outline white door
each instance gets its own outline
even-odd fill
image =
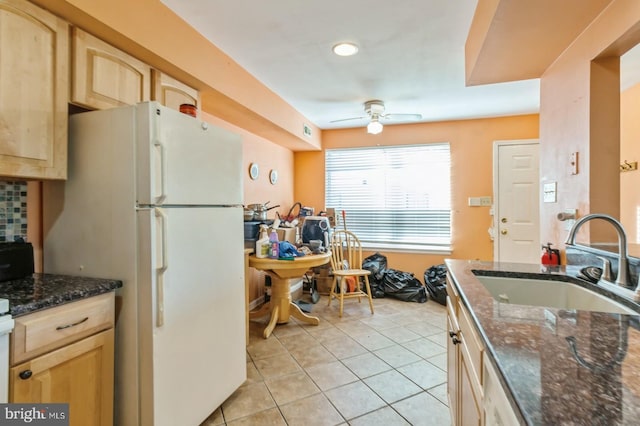
[[[142,425],[166,426],[199,424],[238,388],[246,378],[244,279],[244,242],[239,236],[242,228],[241,208],[174,207],[142,209],[138,211],[139,263],[138,280],[140,389]]]
[[[539,225],[539,146],[537,140],[524,140],[522,141],[500,141],[494,143],[494,192],[495,196],[494,213],[494,260],[502,262],[539,263],[541,251]]]

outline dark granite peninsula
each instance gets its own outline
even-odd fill
[[[496,369],[500,380],[516,414],[525,425],[636,425],[640,423],[640,316],[502,303],[494,299],[475,275],[485,275],[567,281],[606,295],[636,312],[640,312],[640,306],[607,292],[601,292],[596,285],[574,278],[582,266],[551,266],[458,260],[446,260],[451,282],[459,292],[462,303],[468,310],[485,346],[485,350]]]
[[[109,292],[122,287],[122,280],[92,278],[63,275],[35,273],[25,278],[0,282],[0,298],[9,299],[10,313],[14,318],[41,310],[51,308],[59,305]]]

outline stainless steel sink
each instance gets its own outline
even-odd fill
[[[607,297],[596,292],[572,283],[560,281],[526,278],[504,277],[477,275],[476,277],[498,302],[522,305],[529,305],[572,310],[578,310],[637,315],[637,312]]]

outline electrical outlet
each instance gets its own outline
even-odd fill
[[[480,205],[483,206],[491,206],[492,202],[492,201],[491,197],[487,196],[483,196],[485,197],[480,197]]]

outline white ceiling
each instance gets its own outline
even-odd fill
[[[539,79],[471,87],[464,87],[464,46],[477,0],[405,0],[401,2],[361,0],[325,0],[321,2],[300,0],[161,0],[236,62],[320,128],[324,129],[365,126],[367,119],[335,123],[331,120],[363,116],[363,102],[377,98],[385,102],[387,113],[421,113],[424,121],[437,121],[535,113],[539,111]],[[359,46],[360,52],[354,57],[338,57],[331,52],[332,45],[342,41],[354,42]]]

